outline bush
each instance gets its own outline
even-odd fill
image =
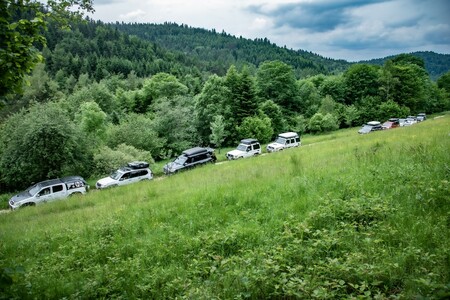
[[[114,150],[106,146],[102,147],[98,150],[98,153],[94,155],[94,174],[100,175],[104,174],[108,174],[122,166],[126,165],[129,162],[138,160],[139,161],[146,161],[150,163],[154,162],[150,152],[137,149],[131,146],[125,144],[121,144]]]

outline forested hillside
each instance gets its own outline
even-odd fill
[[[412,55],[423,60],[425,63],[425,67],[430,76],[432,80],[436,80],[444,74],[450,70],[450,54],[439,54],[434,52],[428,51],[424,51],[420,52],[409,53]],[[382,66],[387,61],[394,58],[396,56],[390,56],[383,58],[375,59],[359,62],[361,63],[365,63],[378,65]]]
[[[383,121],[391,117],[404,117],[409,114],[441,112],[450,109],[450,72],[442,76],[435,82],[431,81],[423,60],[411,55],[400,55],[380,66],[365,64],[353,64],[346,67],[346,63],[327,60],[311,54],[301,56],[263,40],[255,41],[234,38],[225,34],[215,34],[223,44],[219,47],[216,40],[206,43],[215,33],[199,30],[197,40],[204,40],[204,50],[198,49],[198,56],[191,53],[188,36],[180,32],[179,43],[187,48],[183,51],[167,49],[159,44],[119,30],[119,25],[107,25],[100,22],[89,21],[85,23],[73,23],[71,31],[64,31],[50,23],[45,34],[46,46],[41,49],[45,61],[35,66],[23,85],[22,93],[10,93],[2,98],[0,142],[0,186],[6,190],[24,188],[31,182],[64,175],[78,174],[88,177],[107,173],[130,160],[146,160],[150,162],[169,158],[192,146],[233,146],[242,138],[254,137],[266,144],[280,132],[291,131],[315,134],[358,125],[371,120]],[[166,27],[182,32],[185,28],[171,24]],[[232,41],[240,41],[225,51],[223,45],[231,46]],[[211,50],[215,47],[221,48],[220,54]],[[174,34],[170,39],[174,44],[177,38]]]
[[[214,30],[208,30],[170,23],[158,24],[141,24],[115,23],[109,25],[129,34],[151,41],[168,49],[179,51],[195,58],[202,63],[204,67],[219,75],[224,75],[230,65],[241,66],[245,64],[250,64],[257,67],[263,62],[269,60],[279,60],[292,66],[298,78],[312,75],[338,73],[343,71],[350,65],[346,61],[329,59],[306,51],[289,49],[275,45],[266,38],[252,40],[230,35],[225,32],[218,33]]]

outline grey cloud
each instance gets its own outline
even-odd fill
[[[263,5],[256,5],[248,8],[251,12],[264,15],[273,19],[277,27],[287,26],[296,29],[302,29],[317,32],[323,32],[332,30],[342,25],[350,24],[352,20],[349,17],[349,10],[371,4],[389,1],[390,0],[359,0],[355,1],[347,0],[334,1],[329,0],[322,1],[299,3],[280,4],[278,7],[270,11],[265,11]]]

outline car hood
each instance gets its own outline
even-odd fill
[[[274,142],[274,143],[267,144],[269,145],[266,147],[270,147],[275,149],[284,147],[284,145],[279,143]]]
[[[236,150],[229,151],[227,154],[227,155],[238,156],[246,152],[240,150],[234,149]]]
[[[178,164],[174,162],[169,162],[171,163],[167,163],[163,168],[165,170],[169,172],[173,172],[183,167],[183,166]]]
[[[18,194],[13,196],[10,200],[13,200],[14,202],[15,203],[25,200],[32,197],[28,191],[24,191]]]
[[[103,187],[111,185],[116,183],[119,181],[112,179],[114,178],[108,177],[104,177],[106,178],[103,178],[97,181],[97,184],[99,184]]]

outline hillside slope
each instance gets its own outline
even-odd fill
[[[434,52],[428,51],[423,51],[419,52],[409,53],[414,56],[422,59],[425,63],[425,67],[432,80],[436,80],[444,74],[450,71],[450,54],[439,54]],[[383,58],[375,59],[359,62],[361,63],[365,63],[379,65],[383,65],[386,61],[395,57],[396,56],[390,56]]]
[[[220,33],[204,29],[190,27],[186,25],[179,25],[174,23],[154,24],[135,24],[115,23],[109,25],[131,35],[134,35],[162,46],[167,49],[181,52],[202,62],[205,67],[212,68],[216,74],[224,75],[231,64],[237,65],[248,64],[258,67],[260,63],[269,60],[279,60],[291,65],[294,69],[298,77],[305,77],[309,75],[322,74],[339,73],[345,70],[350,64],[343,60],[339,60],[329,59],[313,53],[301,50],[294,50],[277,46],[266,39],[258,39],[252,40],[233,36],[224,32]]]
[[[0,215],[2,292],[5,297],[18,298],[46,297],[51,298],[167,298],[224,299],[244,298],[257,299],[290,298],[309,299],[313,298],[340,299],[349,297],[416,298],[440,299],[450,294],[450,236],[449,147],[450,116],[446,116],[411,126],[359,136],[354,128],[327,135],[304,138],[302,147],[248,159],[207,166],[159,180],[103,191],[93,191],[86,196]]]

